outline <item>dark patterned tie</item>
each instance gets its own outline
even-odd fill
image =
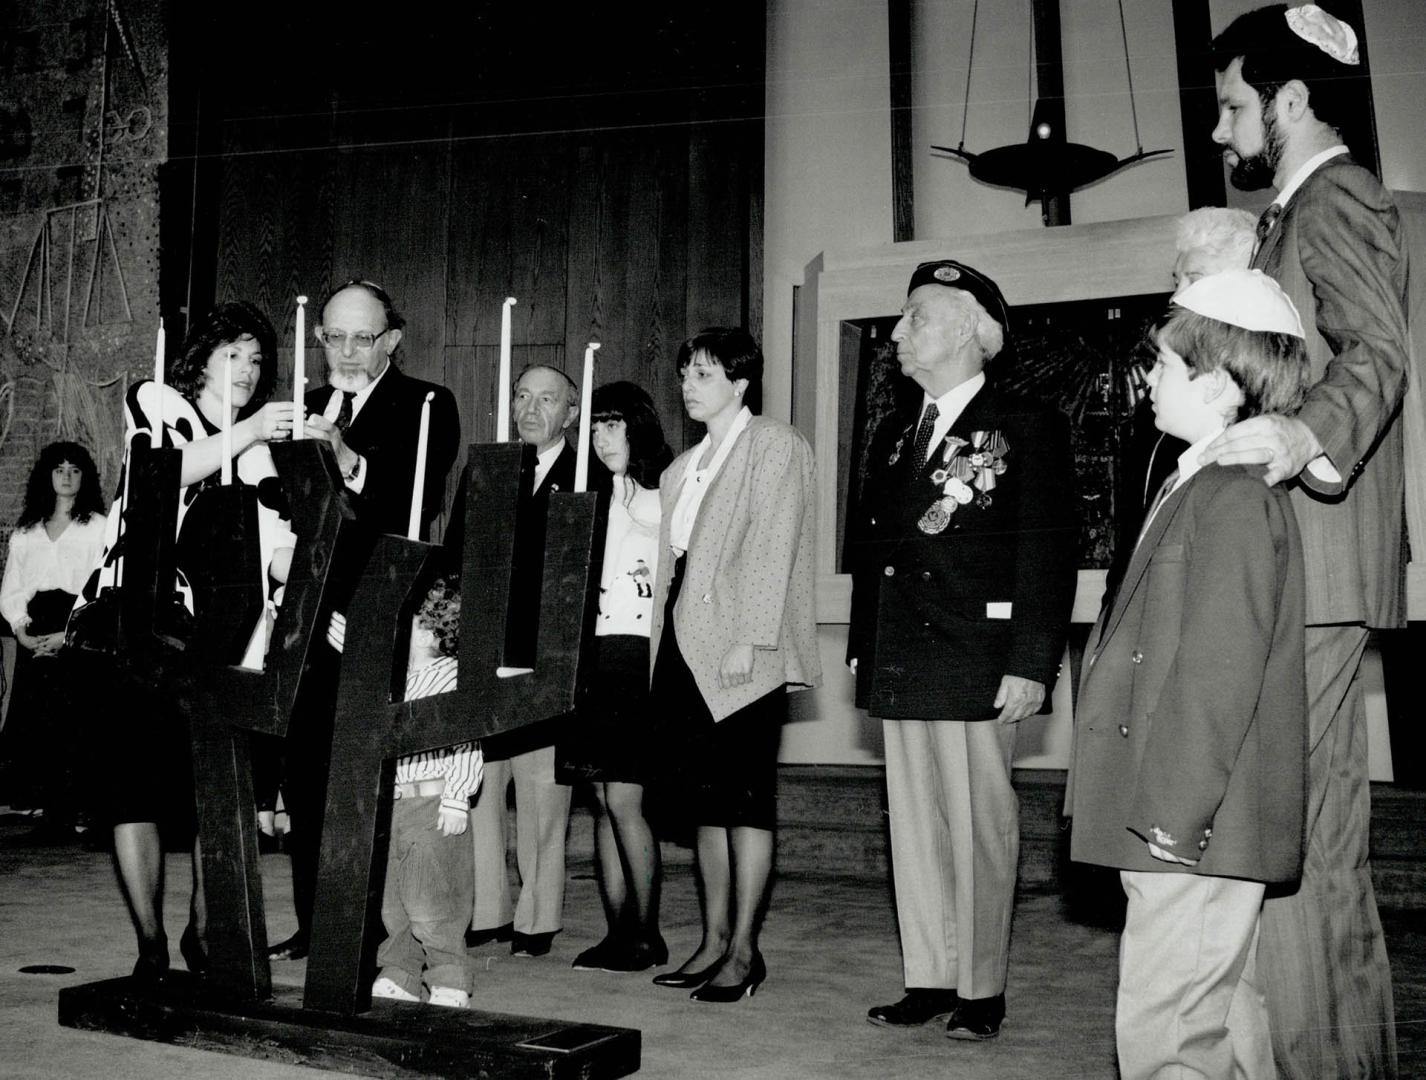
[[[923,468],[929,450],[935,424],[939,414],[937,406],[933,401],[925,410],[916,434],[913,449],[913,459],[916,469]]]
[[[1162,504],[1172,492],[1179,479],[1179,470],[1175,468],[1165,479],[1158,491],[1148,512],[1145,517],[1143,526],[1140,532],[1140,541],[1148,529],[1155,515]]]
[[[356,392],[342,391],[343,398],[334,423],[338,431],[344,432],[352,422],[353,416],[353,403],[356,396]]]
[[[1278,203],[1274,202],[1264,211],[1257,223],[1255,231],[1256,241],[1255,251],[1261,247],[1276,225],[1283,212],[1283,206]]]

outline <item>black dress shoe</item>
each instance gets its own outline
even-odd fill
[[[603,970],[619,973],[642,972],[654,967],[662,966],[668,962],[668,949],[661,936],[655,934],[652,938],[637,938],[627,942],[602,959],[606,962]]]
[[[309,955],[310,947],[309,937],[307,933],[300,930],[288,939],[268,947],[267,954],[270,959],[289,960],[299,960],[304,959]]]
[[[512,956],[528,957],[540,957],[549,953],[555,936],[558,931],[527,934],[516,932],[512,934],[510,951]]]
[[[708,1003],[729,1003],[752,997],[760,985],[765,981],[767,974],[766,965],[760,953],[755,953],[747,975],[739,983],[728,986],[714,986],[707,983],[692,991],[690,998],[696,1001]]]
[[[948,1018],[955,1012],[960,1000],[955,990],[935,988],[908,988],[906,995],[899,1001],[893,1004],[876,1006],[867,1011],[867,1019],[877,1025],[893,1027],[910,1027]]]
[[[1005,1012],[1004,994],[991,997],[979,999],[962,999],[956,1009],[947,1022],[946,1037],[963,1040],[984,1041],[998,1036]]]
[[[622,948],[622,943],[611,935],[578,954],[571,965],[574,970],[591,971],[602,971],[613,970],[607,966]]]
[[[464,943],[466,948],[478,948],[493,942],[509,942],[514,935],[512,923],[507,923],[496,927],[481,930],[467,929],[464,936]]]

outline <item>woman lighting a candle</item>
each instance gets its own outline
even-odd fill
[[[271,323],[252,304],[240,301],[221,304],[190,330],[180,355],[169,365],[164,386],[146,379],[131,386],[125,398],[126,446],[161,445],[181,451],[177,521],[178,594],[196,618],[203,618],[205,591],[189,585],[212,574],[210,546],[193,538],[233,532],[232,524],[214,521],[207,492],[219,485],[226,445],[231,445],[237,483],[257,487],[260,560],[264,597],[288,575],[294,539],[288,527],[267,442],[290,437],[294,412],[292,401],[267,402],[275,383],[276,343]],[[109,714],[98,729],[101,742],[98,805],[113,823],[115,852],[123,890],[138,937],[139,955],[134,977],[153,982],[162,980],[170,962],[162,915],[163,855],[159,827],[194,835],[195,815],[187,725],[171,702],[154,695]],[[104,554],[85,585],[74,619],[106,589],[122,583],[125,479],[107,522]],[[200,854],[195,839],[189,920],[179,945],[190,971],[200,974],[207,964],[203,941],[205,917]],[[225,662],[261,668],[269,617],[265,611],[259,622],[241,635]]]

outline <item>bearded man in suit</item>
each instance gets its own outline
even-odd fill
[[[945,260],[921,265],[911,278],[901,319],[892,334],[901,371],[923,390],[914,412],[888,417],[872,438],[861,520],[852,523],[853,591],[848,661],[857,673],[857,702],[883,721],[893,868],[906,990],[902,1001],[870,1009],[868,1019],[883,1026],[907,1027],[945,1018],[948,1037],[993,1039],[1004,1017],[1009,935],[1018,857],[1018,803],[1010,779],[1017,724],[1040,711],[1058,674],[1075,589],[1077,548],[1067,425],[1058,413],[1007,398],[986,378],[985,364],[1000,352],[1009,325],[1005,302],[996,283],[967,265]]]
[[[328,440],[359,521],[377,533],[404,534],[408,531],[422,406],[430,396],[431,411],[419,539],[428,540],[430,524],[442,509],[446,479],[460,446],[460,422],[455,400],[448,388],[405,375],[393,360],[405,323],[388,294],[373,282],[352,279],[336,287],[324,302],[314,334],[323,347],[328,368],[328,385],[305,394],[307,436]],[[300,959],[308,954],[336,690],[337,653],[320,651],[288,743],[283,796],[292,823],[290,838],[297,933],[268,949],[275,959]],[[347,598],[337,597],[336,610],[343,610]]]
[[[1306,633],[1309,751],[1307,848],[1301,886],[1265,903],[1259,957],[1279,1071],[1292,1078],[1396,1076],[1391,976],[1368,863],[1370,799],[1364,707],[1359,670],[1370,629],[1404,626],[1403,426],[1398,417],[1408,383],[1407,250],[1399,212],[1376,177],[1353,161],[1341,137],[1359,53],[1353,29],[1312,5],[1289,9],[1280,5],[1253,11],[1235,20],[1214,42],[1221,112],[1213,137],[1223,147],[1236,187],[1273,187],[1277,195],[1260,223],[1253,265],[1275,278],[1297,306],[1306,328],[1312,385],[1304,405],[1293,415],[1264,415],[1233,425],[1205,452],[1204,463],[1263,465],[1267,484],[1288,484],[1304,545],[1307,590]]]

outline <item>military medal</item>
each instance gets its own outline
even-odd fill
[[[942,498],[933,503],[923,514],[918,521],[918,528],[927,535],[935,535],[944,531],[950,523],[951,517],[957,505],[954,499],[948,498]]]

